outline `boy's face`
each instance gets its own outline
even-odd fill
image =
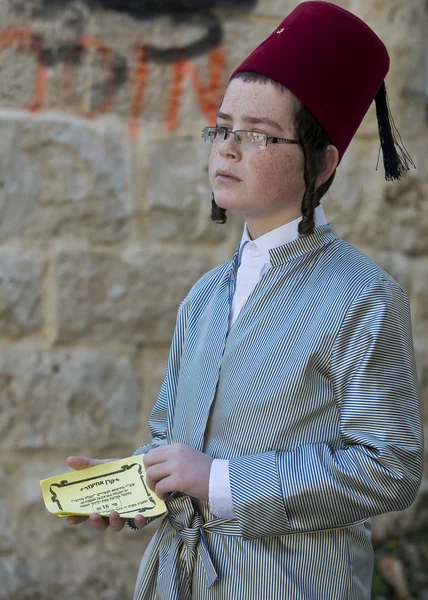
[[[213,143],[209,163],[209,178],[217,205],[230,211],[243,215],[247,221],[250,234],[253,239],[277,227],[301,216],[301,204],[305,189],[304,174],[304,158],[302,150],[298,144],[269,144],[264,148],[245,148],[235,142],[233,134],[224,141]],[[295,98],[287,89],[284,93],[270,84],[246,83],[239,79],[233,79],[227,89],[219,113],[217,124],[233,130],[246,130],[263,132],[271,136],[295,139],[292,116],[295,109]],[[250,123],[245,117],[269,118],[278,124]],[[215,174],[219,170],[227,170],[240,180],[226,179]]]

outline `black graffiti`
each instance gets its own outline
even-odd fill
[[[101,4],[116,11],[128,13],[139,19],[149,19],[160,15],[173,14],[179,15],[184,14],[188,15],[203,11],[209,10],[216,7],[231,9],[235,8],[248,10],[256,4],[256,0],[98,0]]]
[[[223,41],[223,30],[221,22],[217,15],[213,12],[213,8],[223,8],[244,11],[252,10],[258,0],[10,0],[12,7],[18,12],[25,11],[35,17],[58,20],[67,19],[67,27],[74,27],[77,35],[82,35],[87,15],[84,12],[100,7],[117,12],[126,13],[139,20],[151,20],[163,16],[170,16],[172,25],[183,24],[195,25],[204,28],[204,33],[201,38],[185,46],[162,48],[149,44],[145,45],[145,56],[148,61],[170,63],[181,60],[191,59],[209,52]],[[52,65],[59,61],[76,64],[80,61],[81,53],[77,44],[74,48],[66,43],[53,48],[44,48],[43,62],[48,65]],[[118,55],[113,75],[115,84],[119,85],[126,80],[126,64]],[[64,13],[65,8],[68,12]]]

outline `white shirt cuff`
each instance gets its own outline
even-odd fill
[[[209,499],[210,511],[216,516],[223,519],[232,519],[236,518],[236,514],[234,510],[231,491],[229,475],[229,461],[221,459],[214,459],[211,466],[209,484]]]

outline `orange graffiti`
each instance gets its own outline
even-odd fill
[[[224,52],[220,46],[210,52],[208,58],[208,83],[205,85],[197,68],[190,60],[177,61],[172,67],[173,71],[172,85],[167,105],[166,120],[167,130],[171,132],[176,130],[185,77],[189,77],[202,113],[210,123],[214,125],[222,91],[222,80],[225,64]],[[82,36],[71,47],[77,55],[83,51],[93,50],[101,56],[104,63],[111,73],[111,77],[106,83],[106,97],[102,103],[85,111],[80,108],[81,104],[76,92],[78,61],[74,64],[65,64],[63,72],[64,79],[62,89],[65,93],[66,100],[83,118],[92,119],[111,110],[116,98],[118,87],[114,75],[117,64],[117,55],[106,45],[93,36]],[[34,35],[31,31],[17,28],[9,28],[0,33],[0,51],[14,44],[18,44],[18,51],[30,51],[36,54],[37,62],[37,71],[34,100],[25,108],[32,113],[39,112],[45,103],[50,74],[49,67],[44,59],[45,50],[42,39]],[[133,102],[130,108],[129,127],[130,138],[134,141],[138,139],[139,123],[142,112],[149,65],[145,52],[145,44],[139,43],[134,45],[135,73],[132,83],[134,89]]]
[[[34,114],[39,111],[45,100],[47,87],[47,70],[40,59],[42,54],[43,48],[42,41],[31,32],[23,29],[9,28],[0,33],[0,51],[13,44],[18,42],[18,51],[35,51],[37,55],[37,67],[35,99],[25,108]]]
[[[184,79],[186,75],[189,75],[202,112],[206,117],[209,124],[214,124],[216,119],[222,88],[222,77],[224,69],[225,60],[223,50],[220,46],[210,52],[209,59],[209,81],[207,86],[203,85],[201,78],[194,64],[188,60],[176,62],[174,66],[174,75],[170,101],[166,119],[168,132],[176,130]]]
[[[136,56],[137,65],[135,78],[136,94],[135,101],[131,109],[131,114],[129,124],[129,129],[131,140],[136,141],[138,137],[138,125],[139,119],[142,109],[146,82],[148,69],[148,64],[145,55],[145,45],[136,44],[134,47],[134,53]]]
[[[36,84],[36,96],[34,100],[27,108],[31,113],[37,113],[41,108],[44,102],[46,95],[47,90],[48,74],[48,70],[46,66],[39,63],[38,66]]]
[[[179,109],[183,86],[184,77],[188,71],[187,62],[189,61],[177,61],[174,65],[174,72],[173,81],[166,121],[168,131],[172,131],[176,130]]]

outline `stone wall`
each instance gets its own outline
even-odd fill
[[[68,470],[64,460],[72,453],[96,457],[126,456],[149,439],[147,419],[162,380],[178,304],[201,274],[229,258],[241,236],[242,221],[231,214],[225,227],[209,219],[211,197],[207,174],[207,150],[200,138],[200,128],[213,120],[230,72],[297,5],[297,0],[272,0],[187,3],[193,9],[171,16],[185,2],[139,3],[122,2],[122,12],[108,10],[102,0],[2,0],[0,14],[0,599],[130,600],[140,558],[155,525],[146,531],[99,534],[87,526],[71,527],[46,512],[40,498],[39,479]],[[424,416],[428,423],[428,220],[427,125],[424,102],[405,90],[424,90],[424,39],[428,30],[425,0],[343,0],[337,3],[365,19],[384,39],[392,57],[387,83],[392,112],[417,168],[399,182],[385,183],[381,169],[375,170],[379,147],[373,106],[342,161],[332,190],[323,202],[326,214],[338,233],[370,255],[399,281],[410,298]],[[383,550],[390,539],[422,527],[425,511],[422,499],[407,512],[375,519],[375,543]],[[142,52],[151,52],[148,63],[142,62]]]

